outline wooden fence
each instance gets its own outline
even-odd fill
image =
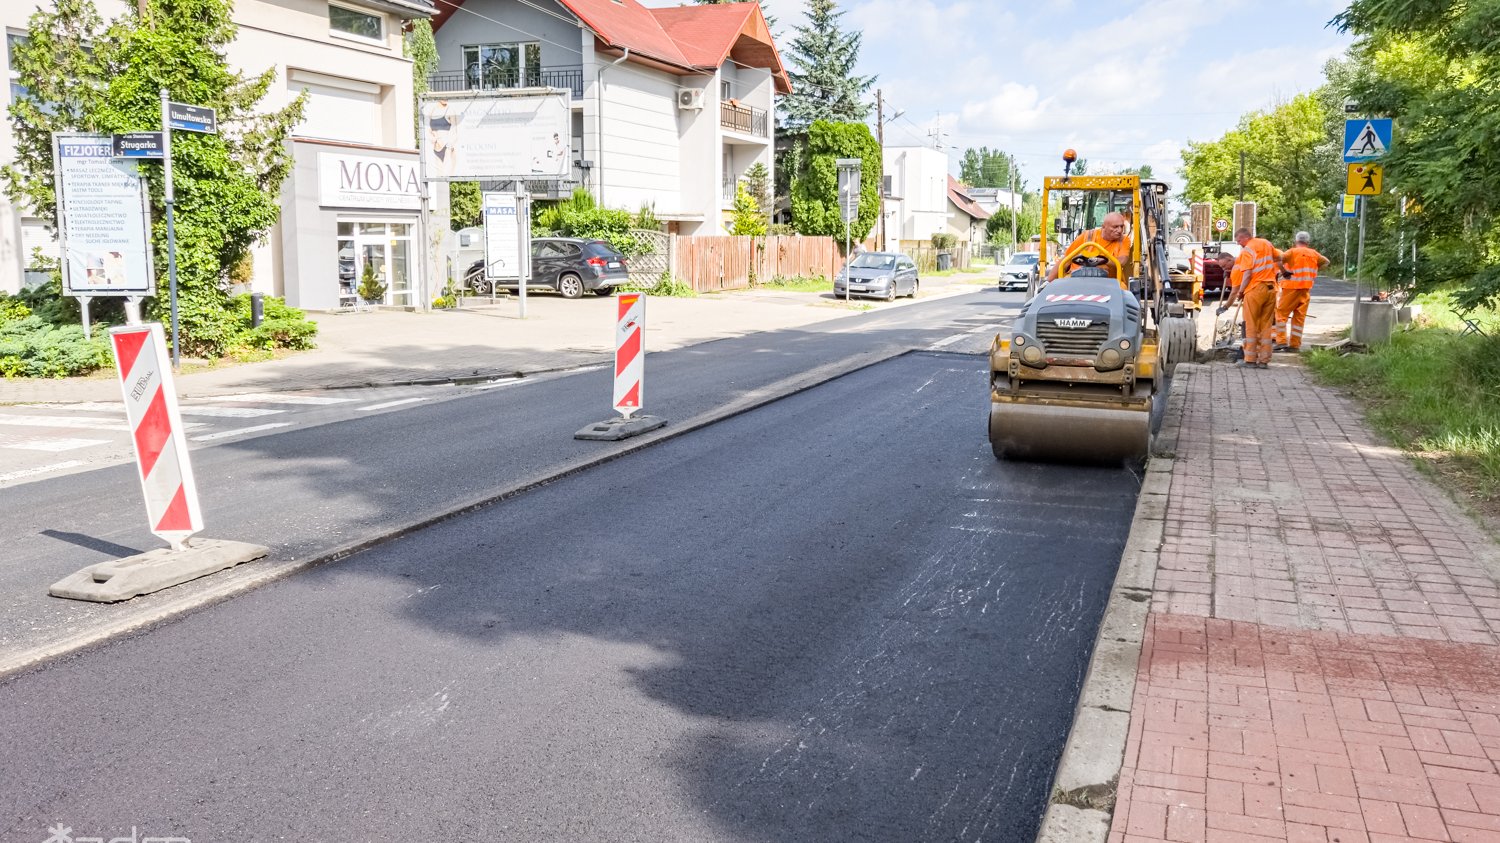
[[[765,283],[776,277],[817,276],[831,278],[844,263],[838,245],[830,237],[771,236],[756,238],[745,236],[684,236],[670,238],[670,272],[677,280],[690,284],[699,292],[750,288],[752,274],[757,283]]]

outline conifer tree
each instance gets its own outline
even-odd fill
[[[877,77],[855,75],[861,41],[860,33],[842,31],[839,22],[845,12],[837,9],[834,0],[807,0],[806,24],[795,28],[796,34],[787,52],[788,61],[795,69],[789,71],[793,92],[781,98],[780,105],[784,127],[792,131],[801,131],[817,120],[833,122],[863,122],[869,114],[870,104],[864,99]]]

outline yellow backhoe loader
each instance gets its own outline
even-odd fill
[[[1119,463],[1144,460],[1148,452],[1154,416],[1173,366],[1196,355],[1196,329],[1170,281],[1165,234],[1167,184],[1128,176],[1069,176],[1075,155],[1065,154],[1065,176],[1045,178],[1042,199],[1042,226],[1068,242],[1081,233],[1100,226],[1106,213],[1118,212],[1127,216],[1130,257],[1122,262],[1096,242],[1083,242],[1056,256],[1043,241],[1040,263],[1045,268],[1055,259],[1059,268],[1056,280],[1038,285],[1007,333],[996,336],[991,351],[989,438],[996,458]]]

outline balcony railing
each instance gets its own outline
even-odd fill
[[[740,105],[730,102],[720,102],[720,116],[721,126],[737,132],[763,137],[768,137],[768,113],[764,110]]]
[[[479,90],[492,90],[528,87],[551,87],[571,90],[574,98],[581,98],[583,94],[583,71],[581,66],[566,67],[545,67],[516,70],[489,69],[471,71],[445,71],[432,74],[428,81],[430,92],[459,92]]]

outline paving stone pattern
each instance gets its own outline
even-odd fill
[[[1377,442],[1347,398],[1312,384],[1300,365],[1277,363],[1268,371],[1208,366],[1190,376],[1161,556],[1141,659],[1110,841],[1310,841],[1342,843],[1419,840],[1500,841],[1500,548],[1398,452]]]

